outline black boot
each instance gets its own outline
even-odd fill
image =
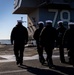
[[[45,61],[44,57],[39,57],[39,60],[42,65],[46,64],[45,63]]]

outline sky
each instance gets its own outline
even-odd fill
[[[21,20],[21,17],[23,17],[23,21],[26,21],[26,22],[22,24],[26,27],[27,27],[27,15],[25,13],[24,15],[18,14],[13,14],[14,8],[14,0],[0,0],[0,40],[6,39],[10,39],[10,35],[13,28],[17,23],[17,20]]]

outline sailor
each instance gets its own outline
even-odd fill
[[[40,39],[39,41],[40,35],[40,34],[44,26],[44,22],[43,21],[39,21],[38,24],[38,29],[35,30],[37,31],[35,31],[33,36],[36,41],[37,47],[37,51],[39,56],[39,60],[42,65],[44,64],[45,60],[43,56],[43,47],[44,46],[40,45]]]
[[[68,53],[69,59],[69,63],[73,65],[74,67],[74,22],[69,22],[68,25],[69,25],[69,29],[65,32],[64,39],[64,40],[67,44]]]
[[[60,60],[63,64],[65,62],[64,51],[64,50],[62,42],[64,34],[66,30],[66,29],[63,24],[63,21],[58,21],[57,24],[58,24],[57,33],[57,45],[59,48],[60,56]]]
[[[27,44],[28,40],[28,32],[26,27],[24,27],[22,23],[24,21],[18,20],[17,19],[17,24],[12,30],[10,38],[11,38],[10,41],[11,39],[11,44],[14,45],[14,54],[16,58],[16,64],[18,65],[20,65],[18,64],[23,65],[23,56],[25,45]]]
[[[53,67],[52,55],[54,47],[54,45],[56,37],[56,30],[53,26],[52,28],[52,21],[51,20],[47,20],[45,21],[46,23],[45,27],[41,33],[40,37],[41,41],[40,39],[41,46],[42,44],[45,49],[47,56],[46,60],[48,64],[49,68]]]

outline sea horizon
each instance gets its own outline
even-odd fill
[[[11,44],[10,39],[0,39],[0,44]]]

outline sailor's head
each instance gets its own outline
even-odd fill
[[[44,26],[44,22],[43,21],[39,21],[38,24],[39,28],[42,28]]]
[[[70,28],[74,28],[74,22],[69,22],[68,25]]]
[[[46,21],[46,26],[52,26],[52,20],[46,20],[45,23]]]
[[[57,22],[58,26],[61,27],[63,26],[63,20],[62,22],[61,20]]]
[[[22,23],[24,21],[20,20],[17,20],[18,23]]]

